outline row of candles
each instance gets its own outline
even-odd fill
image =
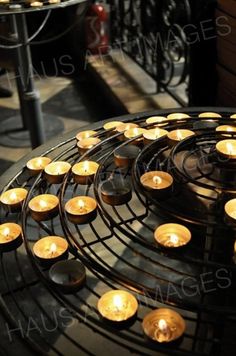
[[[35,7],[41,7],[45,4],[57,4],[61,2],[61,0],[54,0],[40,1],[30,0],[26,0],[25,3],[27,5],[34,8]],[[10,0],[0,0],[0,5],[9,5],[9,8],[12,9],[18,9],[22,7],[22,4],[15,4]]]

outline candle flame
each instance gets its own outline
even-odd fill
[[[139,131],[138,128],[134,128],[133,131],[134,135],[137,136],[139,135]]]
[[[57,245],[54,243],[52,243],[50,247],[50,253],[53,255],[56,251],[57,249]]]
[[[158,128],[156,128],[154,132],[155,138],[159,138],[160,134],[160,129]]]
[[[84,172],[88,172],[89,168],[89,161],[84,161],[84,166],[83,164]]]
[[[115,295],[113,298],[113,302],[114,306],[117,310],[121,310],[123,306],[123,304],[122,299],[120,295]]]
[[[42,162],[43,164],[42,158],[38,158],[36,162],[36,166],[40,168],[42,167]]]
[[[85,206],[85,204],[83,200],[81,199],[79,199],[78,203],[79,209],[81,209],[82,210]]]
[[[167,322],[163,319],[160,319],[158,322],[158,327],[162,332],[166,333],[168,330],[168,326]]]
[[[10,233],[10,230],[7,226],[5,229],[4,227],[3,234],[6,238]]]
[[[232,144],[228,142],[227,144],[226,142],[226,146],[228,153],[228,154],[232,155],[233,153],[233,149],[234,149]]]
[[[17,200],[17,194],[14,192],[12,192],[9,197],[9,199],[13,202]]]
[[[40,200],[39,202],[40,208],[44,209],[45,208],[47,207],[47,202],[44,200]]]
[[[234,131],[233,127],[228,126],[226,129],[227,132],[231,132]]]
[[[154,176],[153,179],[154,184],[156,185],[160,185],[162,182],[162,178],[158,176]]]
[[[179,237],[175,234],[171,234],[169,240],[173,245],[177,245],[179,241]]]
[[[180,130],[177,130],[176,135],[177,133],[177,138],[180,142],[183,138],[183,136]]]

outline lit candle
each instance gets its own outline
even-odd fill
[[[164,126],[168,124],[167,119],[166,117],[160,116],[152,116],[154,117],[150,117],[146,119],[146,122],[148,125],[155,124],[155,126]]]
[[[30,3],[30,6],[33,7],[42,7],[43,5],[43,3],[38,1],[34,1]]]
[[[137,312],[138,307],[138,303],[136,299],[133,295],[128,292],[121,290],[113,290],[106,293],[99,299],[97,307],[99,312],[103,318],[107,319],[113,322],[122,322],[126,321],[131,318],[134,317]]]
[[[168,133],[168,138],[170,142],[170,144],[174,145],[183,140],[196,134],[193,131],[185,129],[176,129],[178,130],[174,130]]]
[[[26,165],[28,170],[29,170],[31,175],[36,175],[42,172],[49,163],[51,163],[51,159],[48,157],[36,157],[28,161]]]
[[[97,132],[93,130],[87,130],[85,131],[79,132],[76,136],[76,138],[78,141],[89,138],[97,134]]]
[[[79,150],[80,154],[84,154],[85,153],[89,150],[96,147],[102,141],[99,138],[95,137],[89,137],[91,138],[80,139],[82,140],[78,141],[77,146]],[[100,147],[97,147],[97,149],[100,149]]]
[[[53,218],[58,214],[59,206],[59,200],[57,196],[49,194],[43,194],[35,197],[31,199],[28,205],[30,212],[32,218],[36,221],[45,221],[49,220]]]
[[[92,183],[94,179],[94,177],[99,167],[99,164],[93,161],[84,161],[74,165],[72,168],[72,172],[74,179],[75,183],[84,185]]]
[[[6,252],[9,251],[13,250],[20,246],[22,242],[22,230],[20,225],[13,223],[5,223],[1,225],[0,226],[0,251]]]
[[[114,152],[114,161],[116,166],[122,168],[131,166],[141,151],[137,146],[131,145],[125,145],[127,146],[122,146],[117,148]]]
[[[83,264],[76,260],[70,260],[68,261],[61,261],[57,262],[50,268],[49,273],[49,277],[52,282],[54,286],[64,293],[76,293],[84,285],[86,278],[86,270]]]
[[[141,184],[145,189],[149,191],[156,196],[166,198],[170,197],[169,196],[169,194],[171,194],[173,190],[173,182],[174,182],[173,178],[169,173],[161,171],[151,171],[142,175],[140,179]]]
[[[49,4],[56,4],[61,2],[61,0],[49,0]]]
[[[225,204],[224,208],[226,216],[228,221],[234,223],[235,225],[236,221],[236,199],[232,199],[230,200]]]
[[[199,113],[199,118],[219,118],[223,117],[218,113],[212,112],[205,112],[200,114]]]
[[[162,137],[167,135],[168,133],[169,132],[163,129],[158,128],[154,128],[154,129],[147,130],[143,133],[144,141],[145,144],[148,144]]]
[[[97,204],[96,200],[90,197],[86,196],[78,196],[69,200],[65,205],[65,210],[67,214],[68,220],[75,224],[83,224],[88,223],[92,221],[96,218],[97,214]]]
[[[125,131],[124,134],[125,139],[129,139],[127,140],[134,139],[131,143],[137,145],[143,141],[143,136],[142,136],[139,138],[137,138],[138,136],[143,135],[146,131],[146,129],[139,128],[135,127],[137,128],[132,128]],[[136,138],[138,139],[135,139]]]
[[[120,121],[113,121],[111,122],[107,122],[103,127],[105,131],[107,131],[108,136],[111,136],[115,134],[116,132],[116,128],[122,124],[124,124]]]
[[[8,4],[10,1],[11,0],[0,0],[0,4]]]
[[[160,245],[167,248],[176,248],[181,247],[187,244],[188,244],[191,239],[191,233],[189,229],[182,225],[178,224],[164,224],[160,226],[155,230],[154,235],[155,239],[158,243]]]
[[[139,128],[139,125],[134,123],[122,123],[118,126],[117,126],[115,131],[121,133],[123,133],[123,135],[121,135],[117,138],[121,141],[123,141],[125,139],[124,134],[125,131],[136,128]]]
[[[236,119],[236,114],[234,114],[229,117],[232,119]]]
[[[38,260],[38,261],[44,265],[51,265],[58,261],[62,259],[66,259],[68,256],[68,245],[67,241],[63,238],[58,236],[46,236],[37,241],[33,246],[33,251],[35,256]]]
[[[236,159],[236,140],[232,139],[227,139],[229,140],[223,140],[217,143],[216,146],[216,150],[220,156],[221,156],[228,159]]]
[[[146,315],[143,321],[142,326],[145,334],[151,339],[157,342],[162,343],[167,343],[172,342],[177,339],[181,337],[185,332],[186,326],[185,322],[181,315],[174,311],[170,309],[165,308],[161,308],[152,311]]]
[[[223,132],[235,133],[236,131],[236,126],[224,125],[220,125],[222,126],[218,126],[216,129],[217,132]],[[230,137],[232,135],[228,134],[230,135],[224,133],[224,134],[222,133],[222,136]]]
[[[168,115],[167,118],[169,121],[180,122],[185,121],[187,119],[191,118],[188,114],[184,113],[172,113]]]
[[[70,171],[71,167],[71,166],[68,162],[60,161],[55,161],[57,162],[53,162],[47,165],[44,170],[47,181],[52,184],[58,184],[62,182],[66,174]]]
[[[115,178],[111,179],[109,179],[102,184],[101,187],[101,193],[103,201],[107,204],[113,206],[117,206],[125,204],[129,202],[132,198],[132,190],[130,185],[127,181]]]
[[[28,192],[26,189],[22,188],[14,188],[9,190],[8,190],[3,193],[2,194],[0,198],[1,203],[11,211],[13,212],[16,211],[20,210],[25,199],[28,193]]]

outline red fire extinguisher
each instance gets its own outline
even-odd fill
[[[99,1],[95,1],[95,3],[90,5],[86,18],[86,29],[87,47],[92,54],[106,54],[108,51],[109,38],[108,33],[108,21],[109,17],[104,5]]]

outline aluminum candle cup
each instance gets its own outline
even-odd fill
[[[125,204],[129,202],[132,198],[132,190],[130,185],[128,182],[117,179],[114,178],[106,181],[102,184],[101,189],[101,193],[103,201],[107,204],[113,206],[117,206]]]
[[[224,208],[227,221],[231,223],[236,224],[236,199],[231,199],[225,204]]]
[[[122,123],[118,126],[117,126],[115,131],[118,133],[119,131],[119,133],[123,133],[123,135],[120,135],[118,138],[118,140],[122,141],[125,140],[124,133],[124,132],[133,128],[139,128],[139,125],[134,123]]]
[[[106,132],[107,130],[107,135],[110,136],[114,135],[116,132],[116,128],[122,124],[124,124],[120,121],[110,121],[112,122],[107,122],[103,127]]]
[[[28,192],[26,189],[22,188],[15,188],[8,190],[1,194],[0,199],[1,203],[11,212],[15,212],[21,210],[21,208],[26,197],[28,193]]]
[[[151,143],[156,140],[162,137],[167,135],[168,133],[169,132],[163,129],[157,128],[153,128],[155,129],[150,129],[145,131],[143,134],[144,140],[144,144],[148,144]]]
[[[219,118],[223,117],[218,113],[212,112],[206,112],[199,114],[199,116],[197,117],[202,118]]]
[[[124,132],[124,136],[126,140],[134,139],[131,143],[131,144],[136,145],[138,145],[142,143],[143,141],[143,136],[142,136],[138,138],[137,137],[144,134],[146,131],[146,129],[140,128],[133,128],[129,129]]]
[[[20,225],[13,223],[5,223],[0,225],[0,250],[1,252],[5,252],[14,250],[20,246],[22,242],[22,230]]]
[[[228,140],[223,140],[218,142],[216,145],[216,150],[218,154],[220,157],[225,159],[226,158],[230,160],[236,160],[236,139],[226,139]]]
[[[32,176],[37,175],[43,171],[47,165],[51,163],[51,159],[48,157],[35,157],[27,162],[26,166]]]
[[[45,174],[45,177],[48,182],[52,184],[58,184],[62,183],[63,180],[66,175],[70,170],[71,169],[71,165],[67,162],[61,161],[55,161],[57,162],[53,162],[47,165],[44,170]]]
[[[119,147],[115,150],[114,155],[114,161],[116,166],[122,168],[128,167],[131,166],[141,151],[140,150],[137,146],[131,145],[127,145],[125,146]]]
[[[84,266],[81,262],[74,260],[69,260],[67,261],[60,261],[54,264],[50,269],[49,273],[49,277],[55,287],[62,292],[67,294],[72,293],[76,293],[84,285],[86,278],[86,270]]]
[[[141,176],[140,181],[141,185],[145,188],[144,189],[148,191],[156,197],[163,198],[168,198],[171,194],[173,191],[173,182],[174,182],[173,178],[169,173],[161,171],[152,171],[146,173]]]
[[[191,232],[184,226],[179,224],[175,224],[169,223],[171,224],[164,224],[160,226],[155,230],[154,235],[155,239],[158,243],[160,245],[163,247],[168,248],[178,248],[184,246],[190,242],[191,238]]]
[[[228,134],[224,133],[222,133],[222,136],[229,137],[233,137],[230,135],[230,133],[236,133],[236,126],[226,125],[220,125],[222,126],[218,126],[216,129],[216,131],[220,133],[220,132],[229,132],[229,134]]]
[[[193,131],[185,129],[178,129],[176,130],[170,131],[167,136],[168,136],[169,141],[171,146],[173,146],[180,142],[181,141],[185,139],[194,135],[196,134]]]
[[[35,197],[31,199],[28,205],[31,216],[34,220],[39,222],[42,221],[46,221],[54,218],[58,214],[59,210],[59,201],[58,197],[50,194],[43,194]]]
[[[99,164],[93,161],[84,161],[74,165],[72,168],[72,172],[74,180],[75,183],[85,185],[93,183],[94,177],[99,167]]]
[[[83,131],[78,133],[76,136],[76,138],[78,141],[89,138],[97,134],[97,132],[92,130],[86,130],[88,131]]]
[[[88,151],[93,148],[101,142],[101,140],[99,138],[95,137],[89,137],[91,138],[86,138],[79,141],[78,140],[77,146],[80,153],[82,155]],[[99,150],[102,147],[97,147],[97,149],[95,151]]]
[[[58,261],[65,259],[68,257],[68,245],[67,241],[63,238],[58,236],[46,236],[37,241],[33,246],[33,252],[35,256],[40,263],[41,264],[46,267],[51,265]]]
[[[138,303],[135,297],[131,293],[121,290],[113,290],[104,294],[99,300],[97,306],[99,312],[102,317],[110,321],[115,322],[123,322],[134,317],[137,312],[138,308]]]
[[[96,200],[90,197],[86,196],[79,196],[71,199],[65,204],[65,210],[67,214],[68,220],[74,224],[83,224],[88,223],[92,221],[96,218],[97,214],[97,204]]]
[[[146,315],[142,322],[142,326],[145,334],[151,339],[159,343],[169,343],[174,341],[180,338],[184,334],[186,327],[185,322],[181,315],[174,311],[170,309],[164,308],[153,310],[153,311]]]

